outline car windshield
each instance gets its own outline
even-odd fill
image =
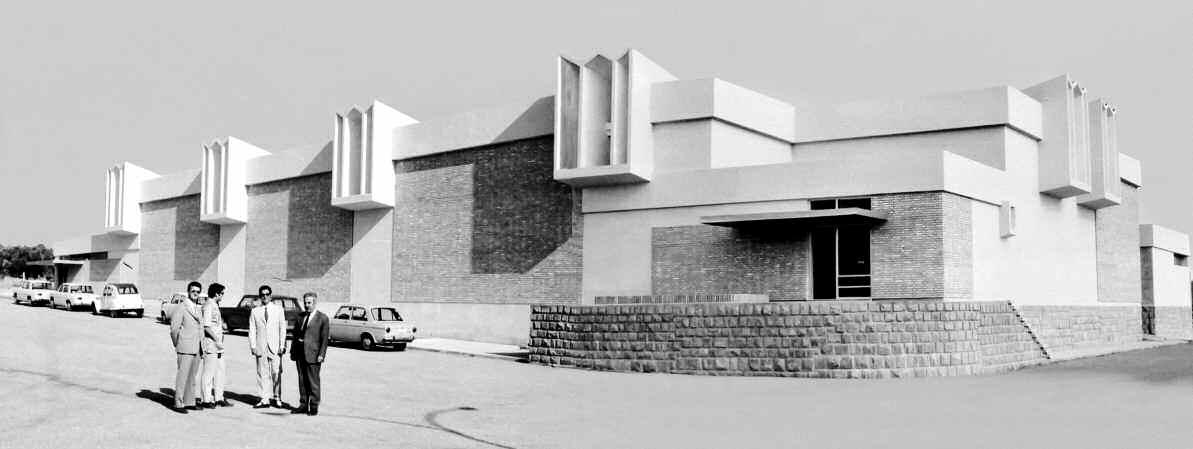
[[[51,284],[47,282],[37,282],[31,284],[30,288],[36,290],[52,290]]]
[[[296,298],[288,297],[274,297],[274,301],[281,300],[281,304],[285,310],[302,310],[299,306]]]
[[[378,321],[402,321],[402,319],[395,309],[391,308],[373,308],[372,311],[374,319]]]
[[[93,291],[92,286],[88,285],[83,285],[75,288],[74,291],[81,293],[93,293]]]
[[[132,284],[112,284],[117,294],[137,294],[138,292],[137,288]]]

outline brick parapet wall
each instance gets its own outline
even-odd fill
[[[395,162],[395,194],[391,296],[394,301],[487,304],[566,304],[579,302],[582,276],[582,224],[579,192],[553,179],[553,145],[550,136],[505,143]]]
[[[976,374],[995,369],[1010,369],[1039,361],[1043,352],[1023,342],[1032,342],[1025,327],[1014,328],[1013,311],[1007,303],[911,301],[872,302],[862,301],[745,304],[673,304],[586,306],[532,306],[530,360],[551,365],[605,370],[696,374],[850,378],[874,378]],[[987,319],[985,315],[1005,315]],[[989,320],[989,329],[981,328]]]
[[[184,291],[187,282],[198,281],[205,285],[216,280],[217,272],[216,258],[219,252],[219,226],[200,221],[200,195],[189,195],[180,197],[144,203],[140,205],[141,215],[141,225],[139,259],[136,269],[138,285],[145,300],[155,300],[167,297],[173,293]],[[110,275],[116,266],[93,262],[90,266],[92,281],[99,275],[96,270]]]
[[[1128,305],[1114,306],[1022,305],[1017,307],[1025,322],[1037,336],[1041,344],[1050,355],[1062,357],[1066,354],[1098,348],[1120,346],[1142,340],[1144,329],[1139,305]]]
[[[1140,303],[1143,289],[1141,272],[1138,192],[1136,187],[1123,183],[1121,187],[1121,205],[1096,210],[1095,215],[1096,257],[1097,271],[1098,301],[1106,303]]]
[[[1142,311],[1142,317],[1145,334],[1168,339],[1193,339],[1193,307],[1167,306],[1143,306]]]

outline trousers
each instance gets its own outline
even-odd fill
[[[300,394],[300,400],[303,405],[317,408],[320,402],[321,396],[320,377],[321,363],[309,363],[305,361],[296,361],[296,365]]]
[[[208,403],[220,401],[224,400],[224,390],[226,379],[225,361],[222,357],[222,353],[207,353],[202,358],[202,370],[200,386],[200,397],[203,402]]]
[[[275,399],[281,401],[282,393],[281,379],[282,369],[281,357],[272,358],[265,356],[256,356],[257,369],[258,391],[259,397],[263,400]]]
[[[176,407],[190,406],[195,405],[196,385],[196,381],[200,366],[200,362],[196,354],[183,354],[179,353],[177,356],[177,366],[178,368],[175,381],[174,398],[174,403]]]

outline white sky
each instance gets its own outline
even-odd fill
[[[915,95],[1004,84],[1022,88],[1065,72],[1119,107],[1119,150],[1141,160],[1144,168],[1142,223],[1154,222],[1193,234],[1193,183],[1187,173],[1193,165],[1193,6],[1186,2],[839,2],[716,2],[712,9],[699,2],[591,1],[566,5],[561,2],[317,2],[108,2],[23,2],[4,6],[0,15],[0,181],[4,194],[0,244],[33,244],[98,232],[103,225],[104,173],[114,163],[126,160],[163,174],[200,166],[200,143],[231,134],[272,151],[327,141],[332,133],[332,113],[376,98],[418,119],[550,95],[554,89],[554,55],[582,57],[634,47],[682,78],[719,77],[797,105],[828,100]]]

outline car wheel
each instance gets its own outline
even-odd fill
[[[371,335],[366,333],[367,334],[362,334],[361,339],[361,348],[366,351],[372,351],[375,347],[375,343]]]
[[[398,343],[394,345],[394,349],[397,351],[405,351],[407,346],[407,343]]]
[[[99,315],[100,313],[100,311],[97,305],[93,303],[92,306],[92,314],[95,315]]]
[[[68,301],[65,305],[65,310],[69,311],[73,310],[73,306],[71,302]]]

